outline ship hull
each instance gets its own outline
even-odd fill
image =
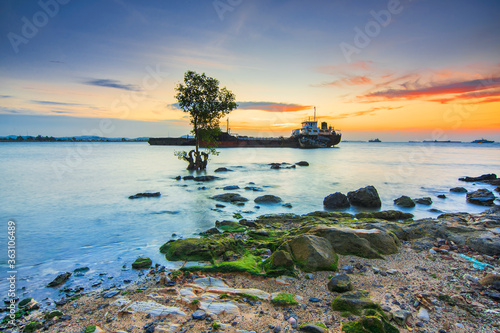
[[[313,136],[302,135],[289,137],[289,138],[264,138],[236,137],[226,133],[222,133],[217,144],[217,148],[319,148],[321,147],[313,147],[301,146],[300,142],[308,138],[313,138]],[[195,142],[194,138],[150,138],[148,141],[150,145],[162,145],[185,146],[194,146]],[[326,136],[321,136],[327,140],[321,148],[332,147],[340,143],[342,134],[338,133]],[[206,146],[203,142],[199,145],[202,147]]]

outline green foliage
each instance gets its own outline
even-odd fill
[[[294,299],[294,295],[293,294],[285,293],[279,293],[276,297],[271,300],[271,303],[275,305],[282,306],[291,306],[298,305],[298,302]]]
[[[212,329],[217,330],[219,330],[222,326],[219,322],[213,321],[211,327],[212,325]]]
[[[191,301],[191,305],[197,305],[201,302],[197,299],[195,299]]]

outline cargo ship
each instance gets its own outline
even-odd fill
[[[293,130],[290,137],[254,137],[242,136],[230,134],[229,125],[227,132],[224,132],[219,135],[217,148],[242,147],[278,147],[301,148],[325,148],[332,147],[340,143],[341,139],[341,133],[333,128],[328,126],[327,122],[321,122],[321,127],[318,127],[318,122],[315,115],[313,121],[309,120],[302,122],[302,128]],[[180,138],[150,138],[148,141],[150,145],[164,145],[191,146],[195,146],[195,139],[188,137],[182,137]],[[199,145],[204,146],[203,142]]]

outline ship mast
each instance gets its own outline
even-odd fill
[[[316,107],[314,107],[314,121],[316,121]]]

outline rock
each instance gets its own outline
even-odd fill
[[[134,195],[129,196],[129,199],[148,198],[153,197],[160,197],[161,195],[161,193],[160,192],[156,192],[154,193],[138,193]]]
[[[240,195],[236,193],[223,193],[225,194],[216,195],[210,198],[217,201],[235,203],[240,202],[244,202],[248,201],[248,199],[243,197]]]
[[[274,252],[270,258],[270,262],[271,262],[273,267],[287,267],[294,266],[294,262],[290,254],[291,253],[286,252],[282,250],[277,250],[279,251]]]
[[[309,302],[316,303],[318,303],[322,301],[320,298],[314,297],[310,297],[309,300]]]
[[[194,176],[190,175],[186,176],[185,177],[184,175],[183,180],[193,180],[194,178]]]
[[[402,196],[394,200],[394,204],[402,207],[409,208],[415,207],[415,203],[410,197],[406,196]]]
[[[324,198],[323,204],[325,208],[330,209],[338,209],[349,208],[350,206],[349,200],[348,200],[347,196],[339,192],[338,192],[331,194]]]
[[[204,175],[206,176],[202,176],[194,177],[193,180],[198,181],[206,182],[208,181],[212,181],[218,179],[219,179],[219,177],[208,175]]]
[[[396,210],[384,210],[386,211],[370,212],[362,212],[355,215],[355,217],[359,219],[362,218],[374,218],[381,219],[389,221],[393,221],[410,219],[414,217],[414,215],[410,213],[403,212]]]
[[[235,190],[241,188],[237,185],[231,185],[223,187],[223,190]]]
[[[286,203],[281,205],[283,206],[281,207],[289,208],[293,208],[292,204],[290,203]]]
[[[23,330],[23,332],[35,332],[41,329],[42,328],[42,324],[38,322],[28,322],[30,323],[26,324]]]
[[[140,257],[142,258],[137,258],[132,264],[132,268],[135,269],[147,269],[151,267],[152,263],[151,259],[147,257]]]
[[[342,293],[353,290],[352,284],[348,275],[343,274],[341,275],[337,275],[331,278],[327,285],[329,290],[332,292],[337,292]]]
[[[324,238],[308,234],[304,234],[296,237],[287,242],[294,260],[304,271],[308,272],[326,270],[336,270],[338,258],[328,240]]]
[[[211,228],[199,234],[204,235],[211,235],[218,234],[222,233],[216,228],[215,227]]]
[[[132,313],[137,312],[146,313],[152,316],[165,316],[174,315],[185,316],[186,314],[177,307],[168,307],[151,300],[147,300],[149,301],[134,302],[119,311],[122,313],[128,313],[126,312]]]
[[[278,163],[271,163],[271,169],[281,169],[281,165]]]
[[[350,254],[366,258],[382,258],[380,254],[392,254],[398,251],[397,245],[399,241],[391,233],[377,229],[357,229],[326,226],[316,226],[311,228],[309,233],[327,239],[330,243],[334,251],[339,254],[346,255]]]
[[[302,166],[309,166],[309,163],[306,161],[301,161],[294,164],[297,164],[295,165]]]
[[[430,318],[428,311],[423,307],[421,307],[419,311],[417,316],[419,320],[426,322],[427,322],[431,319]]]
[[[333,300],[331,304],[332,310],[341,312],[345,312],[347,311],[357,315],[361,314],[363,309],[374,309],[379,307],[379,305],[366,297],[366,294],[360,291],[349,291],[338,296]]]
[[[459,178],[460,181],[471,182],[480,182],[492,180],[498,179],[496,174],[484,174],[478,177],[467,177]]]
[[[492,273],[488,273],[487,275],[482,278],[479,282],[479,283],[485,287],[493,286],[497,286],[496,287],[497,290],[499,285],[500,287],[500,275],[494,274]]]
[[[184,239],[171,240],[160,247],[160,252],[164,254],[167,260],[172,261],[186,260],[187,261],[202,261],[211,260],[222,255],[227,251],[232,250],[241,246],[241,241],[237,239],[228,239],[223,242],[214,241],[208,238],[186,238]]]
[[[459,193],[466,193],[469,191],[463,187],[455,187],[450,189],[450,192]]]
[[[229,232],[242,232],[246,231],[247,228],[243,225],[239,223],[225,220],[226,221],[217,221],[215,222],[215,226],[219,229]]]
[[[410,312],[406,310],[401,310],[401,309],[393,312],[393,319],[397,324],[401,326],[405,326],[406,324],[407,319],[411,316],[411,312]]]
[[[119,294],[121,292],[118,290],[114,290],[107,292],[101,297],[106,298],[111,298]]]
[[[351,205],[369,208],[377,208],[381,207],[381,201],[377,191],[374,187],[370,185],[364,188],[361,188],[355,191],[348,192],[347,196]]]
[[[47,287],[55,287],[62,284],[68,280],[71,275],[70,271],[57,276],[54,280],[47,285]]]
[[[307,324],[305,325],[300,327],[300,330],[304,332],[315,333],[322,333],[327,332],[323,327],[313,324]]]
[[[425,197],[421,198],[418,198],[414,199],[415,202],[419,204],[426,205],[431,205],[432,203],[432,199],[429,197]]]
[[[204,320],[206,317],[206,312],[202,310],[198,310],[193,313],[192,314],[192,318],[196,320]]]
[[[217,168],[214,172],[226,172],[233,171],[233,170],[223,167],[219,167],[221,168]]]
[[[441,199],[446,199],[447,198],[446,195],[442,194],[436,196]]]
[[[468,202],[473,204],[485,206],[489,206],[493,205],[493,200],[494,202],[495,198],[494,194],[490,191],[486,189],[480,189],[478,190],[473,192],[467,193],[467,200]]]
[[[243,189],[248,190],[259,192],[262,192],[263,190],[262,188],[255,186],[247,186]]]
[[[281,203],[282,201],[282,199],[280,197],[272,195],[262,195],[264,196],[260,196],[255,199],[254,200],[255,203],[262,204],[272,204]]]

